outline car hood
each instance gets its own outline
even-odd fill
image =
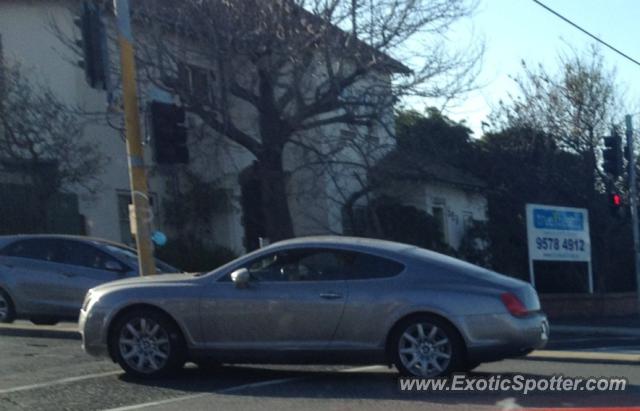
[[[191,273],[181,273],[179,274],[165,274],[141,277],[143,276],[138,276],[106,283],[94,288],[92,291],[97,292],[101,292],[117,288],[126,288],[134,286],[149,286],[173,284],[184,283],[194,279],[194,275]]]

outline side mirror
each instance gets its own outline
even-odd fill
[[[108,260],[105,264],[105,269],[108,271],[123,273],[125,269],[124,266],[116,261],[112,260]]]
[[[245,288],[248,286],[250,279],[250,275],[249,271],[245,268],[241,268],[231,273],[231,279],[237,288]]]

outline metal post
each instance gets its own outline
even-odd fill
[[[634,145],[632,119],[630,115],[625,115],[626,133],[629,159],[629,187],[630,207],[633,233],[635,265],[636,283],[637,297],[640,302],[640,235],[638,223],[638,203],[636,177],[636,158],[634,150]]]
[[[152,275],[156,273],[155,265],[153,257],[153,247],[150,234],[150,221],[144,217],[149,211],[148,189],[143,147],[142,145],[137,92],[135,58],[130,18],[129,0],[114,0],[119,35],[118,39],[120,50],[120,59],[122,76],[123,96],[125,115],[126,137],[130,183],[135,220],[130,222],[136,226],[136,233],[135,237],[138,254],[139,270],[141,276]]]
[[[529,266],[530,278],[530,282],[535,289],[536,287],[535,275],[534,266],[534,259],[533,261],[530,257],[529,260]]]

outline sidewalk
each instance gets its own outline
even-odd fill
[[[550,319],[550,323],[551,333],[557,332],[560,333],[600,335],[621,336],[635,336],[640,337],[640,316],[633,316],[631,317],[606,317],[586,318],[564,319]]]

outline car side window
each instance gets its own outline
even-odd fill
[[[353,259],[351,254],[337,250],[310,249],[290,250],[274,253],[255,260],[247,266],[252,279],[259,281],[297,282],[302,281],[337,281],[343,279]]]
[[[398,262],[385,258],[358,252],[355,256],[351,269],[348,274],[348,280],[374,279],[385,278],[396,276],[404,270],[405,266]]]
[[[61,242],[61,246],[63,250],[63,262],[67,264],[85,267],[100,270],[106,270],[108,260],[111,261],[115,264],[123,265],[117,261],[117,260],[93,246],[76,241],[63,240]]]
[[[2,254],[11,257],[15,257],[32,259],[50,262],[61,262],[63,254],[59,242],[48,239],[29,239],[15,242],[9,245],[3,250]]]

